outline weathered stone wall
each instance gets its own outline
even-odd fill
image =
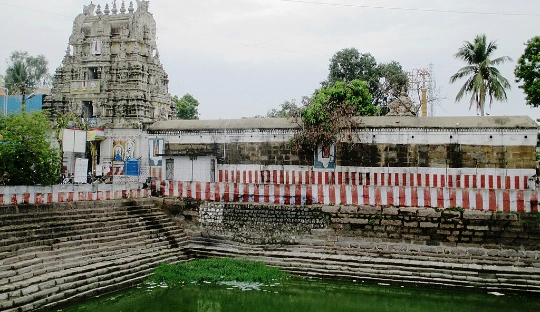
[[[338,145],[338,165],[347,166],[382,167],[424,167],[475,168],[509,168],[522,169],[535,167],[535,146],[501,146],[479,145],[449,144],[426,145],[412,144],[384,144],[358,143],[354,144],[342,143]]]
[[[225,145],[221,143],[203,144],[166,144],[165,154],[173,156],[208,155],[220,157],[220,163],[225,164],[284,165],[308,166],[313,164],[313,151],[304,151],[300,153],[293,153],[287,142],[233,142]]]
[[[367,238],[376,238],[385,240],[432,245],[458,246],[479,245],[488,248],[516,248],[530,250],[540,250],[540,216],[536,213],[529,214],[501,213],[485,211],[456,209],[444,210],[429,208],[366,207],[344,206],[322,206],[322,211],[329,214],[332,221],[329,228],[334,230],[337,236]]]
[[[493,168],[526,169],[535,167],[535,146],[502,146],[451,144],[433,144],[429,145],[415,144],[359,143],[339,143],[337,147],[337,164],[341,166],[366,167],[414,167],[453,168]],[[225,145],[225,156],[222,163],[244,165],[253,164],[266,166],[271,165],[288,165],[309,166],[313,165],[313,151],[305,151],[299,154],[292,151],[289,147],[287,142],[234,142]],[[224,152],[223,144],[213,143],[215,144],[167,144],[166,153],[170,155],[207,155],[222,156]]]
[[[220,203],[206,203],[199,206],[198,221],[209,230],[216,234],[227,236],[236,241],[259,244],[271,244],[289,242],[299,235],[307,233],[314,229],[323,229],[328,227],[330,223],[329,215],[318,209],[313,209],[307,206],[290,206],[278,205],[270,207],[266,205],[257,204],[253,205],[248,205],[240,203],[232,203],[228,204]]]
[[[482,247],[487,249],[540,250],[540,215],[536,213],[507,213],[459,209],[443,210],[428,208],[406,208],[371,206],[294,206],[236,203],[201,203],[194,201],[185,202],[180,200],[164,200],[164,207],[190,224],[213,236],[220,236],[234,241],[257,244],[272,243],[294,244],[311,239],[320,240],[320,234],[324,233],[325,239],[319,244],[330,245],[338,244],[342,241],[376,241],[437,246],[460,247]]]

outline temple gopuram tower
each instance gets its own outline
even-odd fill
[[[156,138],[148,138],[144,130],[146,125],[156,122],[175,118],[176,108],[168,89],[168,77],[160,61],[156,41],[156,23],[152,14],[148,12],[149,1],[137,0],[137,7],[124,1],[118,4],[116,0],[111,5],[107,4],[103,7],[92,3],[83,7],[83,12],[76,17],[73,24],[73,29],[63,61],[54,74],[51,94],[44,99],[43,108],[62,130],[61,142],[63,153],[63,173],[70,175],[81,176],[80,181],[86,181],[86,174],[99,176],[108,174],[123,175],[125,166],[129,161],[136,160],[139,167],[147,175],[160,176],[151,172],[160,172],[161,161],[156,161],[156,156],[162,148],[157,151],[150,162],[150,145],[156,143]]]
[[[156,40],[156,23],[152,15],[148,10],[149,2],[137,0],[136,11],[132,1],[127,8],[124,1],[119,5],[114,1],[110,8],[108,3],[104,8],[91,4],[83,7],[83,12],[76,17],[73,24],[73,30],[63,62],[56,70],[53,80],[53,88],[50,96],[45,100],[44,108],[50,112],[52,117],[69,114],[92,120],[93,126],[108,128],[138,128],[144,123],[151,123],[156,121],[172,119],[176,109],[168,90],[168,76],[160,63]]]

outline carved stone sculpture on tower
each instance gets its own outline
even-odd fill
[[[387,116],[417,116],[418,108],[410,98],[406,94],[405,90],[402,90],[400,96],[395,99],[388,105],[389,111]]]

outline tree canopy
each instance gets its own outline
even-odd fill
[[[29,113],[23,112],[20,114],[13,114],[6,116],[0,116],[0,132],[4,138],[0,142],[0,185],[51,185],[58,182],[61,164],[60,154],[59,150],[51,147],[51,141],[52,127],[50,122],[43,112],[35,112]]]
[[[48,73],[48,62],[44,55],[30,56],[28,52],[24,51],[16,51],[12,52],[8,61],[8,68],[6,69],[5,84],[11,94],[22,94],[24,105],[26,98],[26,94],[33,92],[37,87],[50,84],[50,76]]]
[[[191,94],[187,93],[181,98],[179,98],[175,95],[172,100],[176,103],[177,109],[177,115],[180,119],[193,120],[198,119],[199,114],[198,109],[199,103]]]
[[[280,106],[280,109],[272,109],[268,111],[265,117],[268,118],[286,118],[295,117],[299,115],[301,109],[297,104],[295,99],[290,100],[292,101],[287,101],[283,102]],[[303,102],[309,101],[309,97],[303,97]]]
[[[527,104],[536,107],[540,106],[540,36],[536,36],[528,41],[525,45],[526,45],[525,51],[518,61],[514,72],[516,77],[516,82],[523,82],[518,88],[522,88],[526,95],[526,100]]]
[[[467,79],[456,96],[455,102],[459,101],[467,94],[471,94],[469,110],[474,103],[478,111],[484,116],[485,102],[488,96],[490,107],[493,100],[507,101],[506,90],[511,88],[508,80],[501,75],[499,70],[495,66],[511,61],[510,57],[504,56],[492,59],[493,53],[497,50],[498,46],[495,41],[487,41],[486,35],[482,34],[476,36],[473,42],[465,41],[454,57],[463,61],[468,65],[459,70],[457,73],[450,77],[450,83],[453,83],[460,79],[465,78]]]
[[[369,53],[362,54],[355,48],[347,48],[337,52],[330,60],[328,79],[322,83],[323,86],[331,84],[337,81],[349,82],[356,79],[366,82],[368,90],[372,96],[373,104],[377,106],[385,106],[400,94],[401,90],[407,86],[407,75],[403,70],[400,64],[395,61],[377,64],[376,59]]]
[[[318,89],[309,100],[301,111],[302,129],[295,135],[291,141],[293,149],[297,151],[304,150],[315,150],[318,144],[328,145],[333,143],[340,139],[340,133],[351,133],[350,129],[355,125],[353,117],[358,116],[370,116],[379,114],[379,108],[373,104],[371,95],[368,90],[367,83],[358,79],[355,79],[349,82],[337,81],[325,87]]]

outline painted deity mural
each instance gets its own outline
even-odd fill
[[[134,158],[135,146],[135,141],[131,140],[116,140],[114,141],[113,142],[113,153],[112,157],[114,162],[118,163],[119,162],[123,162],[129,158]]]

